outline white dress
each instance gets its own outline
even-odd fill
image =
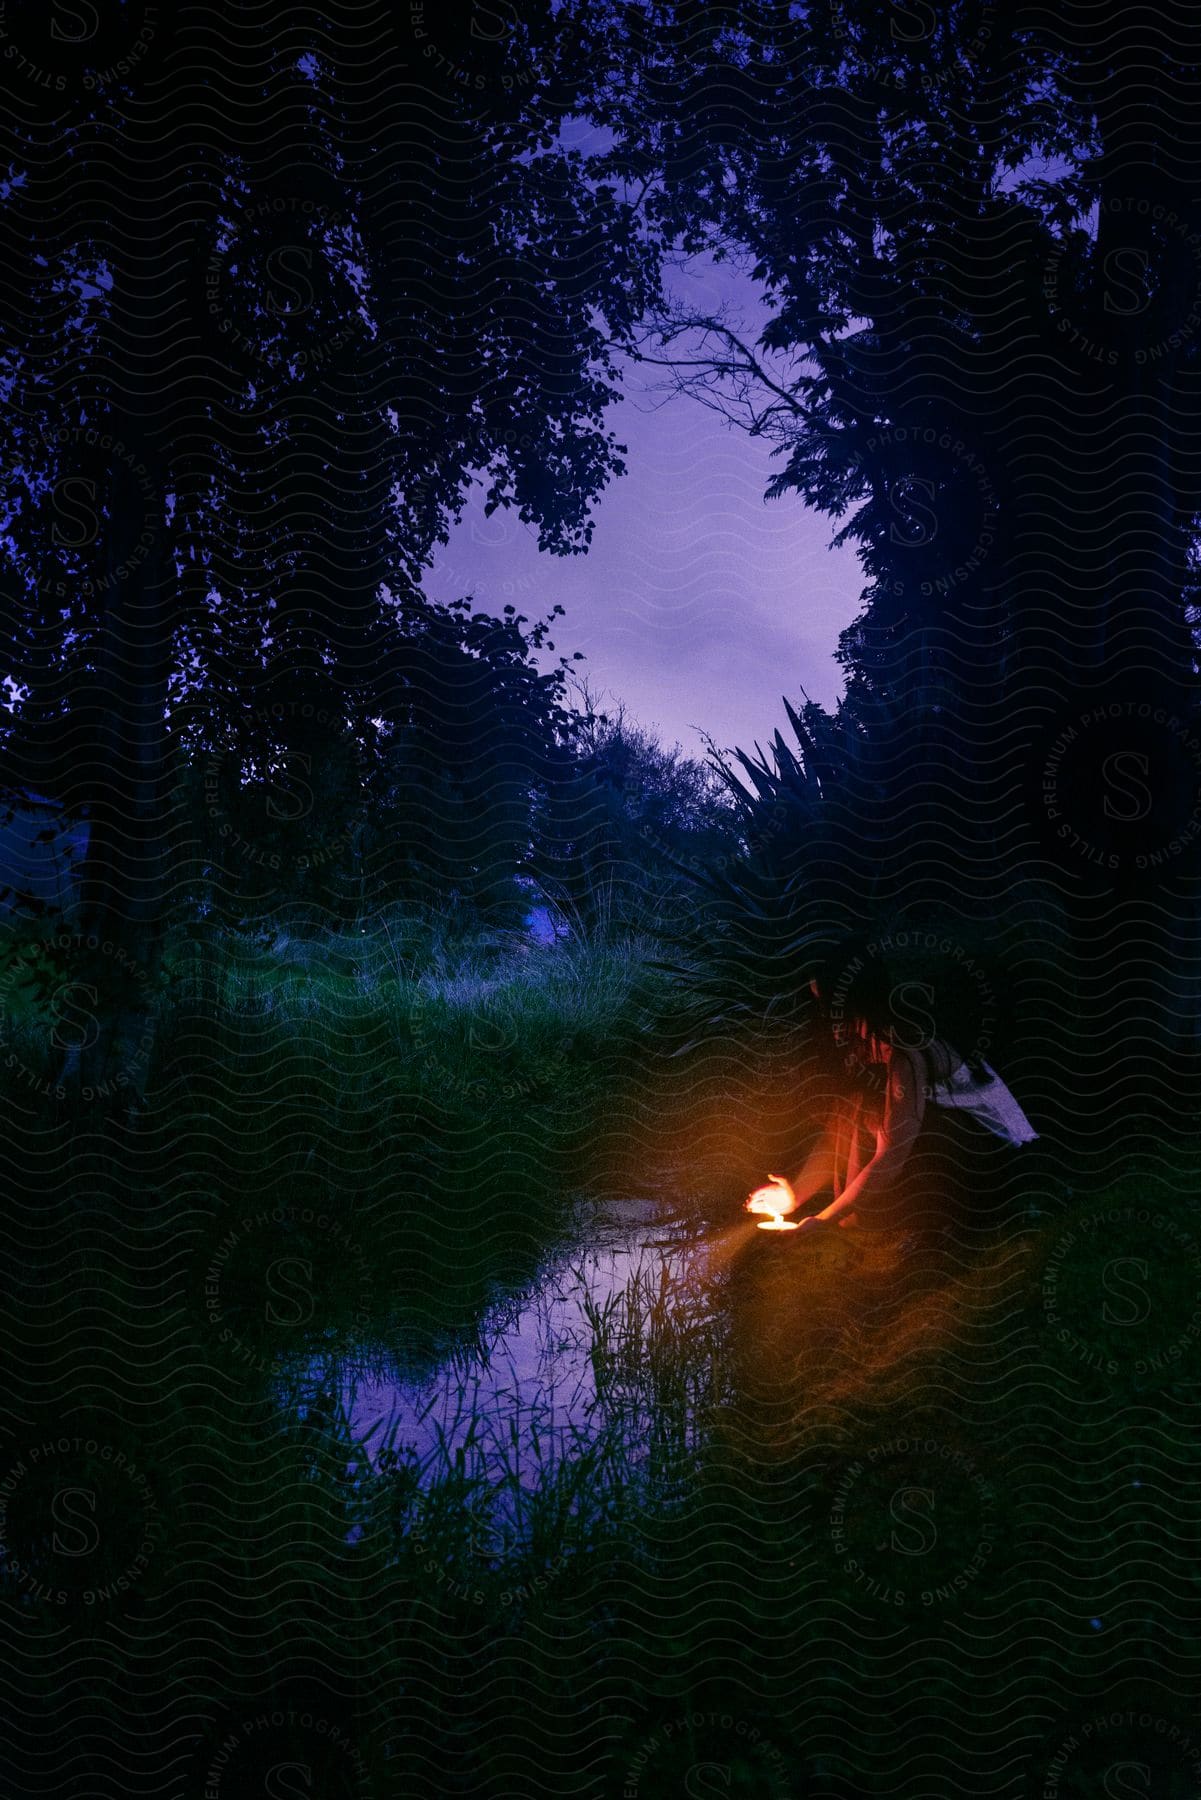
[[[1034,1141],[1038,1136],[1008,1087],[988,1063],[984,1061],[983,1066],[989,1078],[987,1084],[977,1085],[966,1063],[962,1063],[947,1080],[933,1083],[928,1091],[928,1098],[937,1105],[955,1109],[974,1117],[992,1133],[1014,1146]]]

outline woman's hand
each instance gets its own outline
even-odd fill
[[[827,1222],[816,1215],[809,1215],[797,1222],[797,1229],[801,1232],[819,1228]]]
[[[795,1210],[799,1202],[791,1183],[785,1178],[774,1174],[769,1176],[769,1182],[749,1195],[744,1205],[746,1210],[757,1213],[773,1212],[781,1215]]]

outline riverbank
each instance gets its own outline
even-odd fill
[[[1194,1397],[1201,1329],[1201,1240],[1194,1223],[1198,1163],[1172,1151],[1117,1175],[1031,1182],[1009,1232],[937,1278],[848,1233],[773,1242],[736,1211],[743,1170],[775,1166],[790,1107],[789,1061],[682,1053],[654,957],[611,945],[553,960],[382,967],[385,939],[309,968],[265,951],[177,972],[142,1110],[103,1122],[10,1094],[4,1318],[14,1341],[14,1433],[0,1478],[6,1616],[26,1650],[12,1758],[27,1773],[66,1693],[90,1697],[80,1766],[181,1768],[185,1793],[259,1791],[271,1767],[299,1759],[325,1794],[507,1797],[558,1770],[587,1796],[679,1791],[698,1766],[731,1769],[731,1792],[879,1795],[938,1792],[948,1754],[988,1776],[1012,1762],[1047,1771],[1119,1686],[1132,1638],[1164,1678],[1135,1695],[1165,1745],[1190,1679],[1197,1446]],[[382,1409],[356,1408],[346,1372],[382,1373],[385,1356],[414,1377],[415,1409],[392,1430]],[[564,1380],[587,1380],[564,1441],[525,1404],[525,1375],[553,1378],[568,1333]],[[615,1194],[625,1201],[621,1279],[603,1262],[600,1223]],[[504,1367],[505,1330],[529,1314],[545,1321],[530,1361]],[[147,1730],[127,1740],[105,1722],[116,1689],[143,1700]],[[82,1536],[56,1496],[89,1494]],[[569,1316],[555,1302],[574,1266],[585,1273]],[[460,1414],[420,1412],[459,1381]],[[518,1103],[480,1069],[528,1084]],[[1122,1757],[1148,1757],[1113,1727]]]

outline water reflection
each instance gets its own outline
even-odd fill
[[[693,1221],[671,1216],[651,1199],[608,1203],[593,1216],[586,1233],[591,1247],[552,1258],[535,1283],[520,1293],[499,1296],[480,1321],[470,1341],[450,1341],[434,1369],[405,1366],[389,1355],[365,1349],[353,1358],[310,1360],[288,1394],[307,1417],[339,1413],[356,1443],[368,1442],[372,1459],[400,1457],[419,1470],[444,1471],[459,1461],[487,1480],[530,1487],[558,1462],[578,1452],[621,1399],[620,1366],[638,1357],[628,1335],[656,1321],[656,1298],[680,1290],[703,1297],[710,1285],[710,1246]],[[598,1359],[598,1341],[613,1353]]]

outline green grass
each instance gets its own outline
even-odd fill
[[[1115,1691],[1166,1716],[1195,1671],[1188,1644],[1201,1604],[1195,1402],[1201,1298],[1196,1159],[1176,1146],[1120,1172],[1036,1183],[1018,1226],[963,1268],[916,1276],[891,1240],[859,1245],[846,1233],[776,1245],[734,1217],[735,1196],[796,1130],[796,1067],[777,1044],[760,1061],[666,1054],[669,1007],[646,942],[567,943],[526,956],[511,939],[456,940],[427,921],[396,921],[310,947],[209,940],[175,949],[143,1111],[104,1122],[10,1089],[10,1254],[3,1272],[6,1326],[23,1353],[12,1380],[10,1463],[68,1428],[125,1453],[152,1493],[146,1568],[102,1605],[83,1602],[32,1487],[8,1505],[6,1546],[69,1588],[65,1603],[28,1592],[7,1562],[6,1626],[22,1641],[18,1715],[52,1731],[60,1692],[86,1697],[88,1768],[180,1767],[193,1790],[238,1719],[275,1705],[308,1710],[325,1724],[309,1748],[324,1793],[487,1796],[569,1791],[609,1800],[654,1740],[653,1791],[676,1792],[715,1751],[697,1712],[732,1713],[828,1796],[945,1792],[949,1761],[994,1783],[997,1768],[1035,1766],[1066,1691],[1096,1704]],[[476,1437],[417,1456],[378,1432],[357,1441],[332,1385],[308,1408],[287,1404],[287,1368],[386,1351],[422,1367],[501,1290],[533,1280],[549,1247],[567,1242],[575,1194],[660,1188],[672,1207],[728,1205],[732,1224],[710,1284],[649,1271],[587,1315],[597,1403],[576,1439],[498,1466]],[[69,1477],[97,1487],[123,1557],[132,1499],[97,1452]],[[47,1055],[47,1020],[33,1006],[9,1025],[23,1058]]]

